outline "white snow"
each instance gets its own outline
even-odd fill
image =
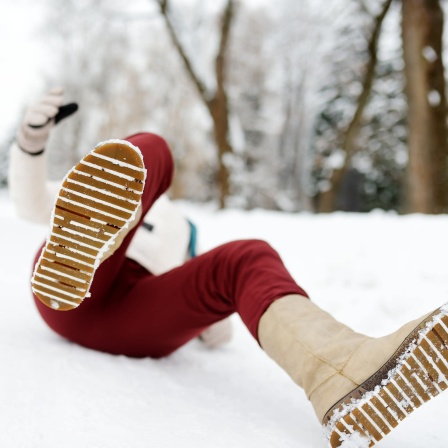
[[[341,448],[368,448],[370,444],[371,440],[363,436],[362,436],[358,433],[352,433],[354,434],[347,435],[343,435],[343,444],[342,442]]]
[[[19,448],[70,448],[175,447],[216,448],[327,447],[318,422],[302,391],[261,351],[238,318],[234,317],[235,336],[229,346],[211,352],[195,340],[163,360],[132,359],[95,352],[74,345],[53,334],[42,322],[31,299],[29,282],[33,255],[47,232],[46,228],[28,224],[16,218],[5,194],[0,194],[0,218],[2,222],[0,270],[3,294],[0,303],[0,446]],[[405,322],[443,304],[448,296],[446,264],[448,216],[406,216],[377,212],[364,215],[338,213],[329,215],[283,214],[263,211],[243,212],[234,210],[215,212],[208,206],[200,207],[182,203],[182,207],[199,226],[199,236],[204,250],[237,238],[262,238],[268,240],[281,254],[296,279],[311,295],[314,301],[357,330],[376,336],[390,332]],[[444,427],[448,397],[443,394],[418,410],[383,441],[380,447],[445,448],[448,440]]]
[[[0,106],[0,135],[1,139],[15,125],[18,118],[23,112],[21,108],[30,101],[30,97],[43,88],[43,81],[40,70],[46,65],[47,59],[43,52],[41,43],[36,39],[38,27],[42,20],[42,7],[41,2],[31,2],[24,0],[5,0],[0,7],[0,58],[2,65],[0,77],[2,100]]]
[[[441,100],[441,96],[439,92],[436,90],[434,89],[430,91],[427,96],[430,106],[435,107],[439,105],[440,105]]]
[[[430,46],[425,46],[422,51],[422,54],[425,59],[429,62],[432,63],[436,61],[437,59],[437,54],[435,50]]]

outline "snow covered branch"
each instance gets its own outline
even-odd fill
[[[200,96],[205,103],[207,103],[209,95],[205,86],[194,68],[191,60],[178,35],[169,14],[169,4],[168,0],[159,0],[160,11],[164,20],[166,26],[171,39],[178,53],[182,60],[190,78],[196,87]]]
[[[228,98],[225,86],[226,60],[225,57],[228,44],[231,26],[234,16],[234,0],[227,0],[220,27],[220,41],[215,61],[215,72],[216,90],[213,94],[209,91],[195,70],[191,59],[188,54],[177,33],[169,14],[169,0],[158,0],[161,13],[174,46],[183,62],[186,70],[190,78],[196,87],[200,97],[210,114],[213,124],[214,136],[218,154],[218,171],[217,175],[220,193],[219,201],[222,209],[225,205],[226,199],[230,191],[229,172],[225,162],[225,157],[233,152],[229,136],[229,115]]]
[[[394,0],[385,0],[379,13],[374,19],[373,24],[373,29],[367,45],[368,60],[362,82],[362,89],[357,101],[356,109],[345,133],[342,148],[345,154],[345,158],[342,167],[334,169],[330,178],[331,188],[322,194],[319,201],[319,211],[324,212],[329,212],[334,210],[336,206],[336,201],[345,175],[350,165],[351,159],[357,148],[357,139],[362,123],[362,118],[370,96],[375,75],[375,71],[377,64],[377,56],[378,42],[381,31],[382,24],[391,5]]]

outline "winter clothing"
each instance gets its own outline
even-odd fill
[[[126,219],[130,225],[107,251],[108,258],[102,257],[90,289],[91,296],[71,312],[57,311],[45,305],[35,296],[36,306],[46,323],[56,332],[70,340],[95,350],[136,357],[160,357],[168,355],[198,334],[207,346],[212,347],[228,339],[229,325],[224,318],[237,311],[250,332],[263,348],[305,391],[326,430],[332,447],[338,447],[346,441],[351,446],[363,439],[363,446],[372,446],[415,409],[448,387],[448,308],[441,308],[405,325],[396,332],[382,338],[371,338],[353,331],[310,302],[304,290],[294,282],[277,253],[265,242],[256,240],[234,241],[196,257],[193,249],[195,234],[189,224],[163,195],[169,186],[173,171],[173,161],[165,141],[156,135],[143,133],[131,136],[126,140],[140,149],[148,173],[140,203],[132,217]],[[25,128],[21,128],[18,145],[12,147],[10,170],[11,193],[21,215],[31,220],[45,222],[49,221],[56,190],[45,182],[46,154],[40,154],[61,103],[57,92],[53,92],[27,119]],[[69,216],[64,225],[68,228],[78,218]],[[39,280],[38,288],[50,284]],[[92,209],[100,214],[100,207]]]
[[[19,129],[17,141],[19,146],[24,152],[35,155],[41,153],[44,149],[46,143],[50,132],[55,123],[54,119],[63,103],[63,88],[54,88],[38,102],[30,107],[27,111],[23,123]]]
[[[17,143],[13,143],[10,153],[9,180],[10,193],[19,215],[29,221],[47,225],[50,220],[52,208],[61,183],[47,181],[47,153],[43,151],[52,127],[60,120],[77,111],[77,105],[73,103],[63,106],[63,88],[57,88],[52,90],[39,102],[28,109],[23,123],[18,132]],[[166,196],[162,194],[144,218],[145,227],[139,227],[128,247],[126,257],[136,261],[153,274],[159,275],[184,263],[190,256],[194,256],[196,249],[195,239],[190,237],[189,225],[176,206]],[[218,323],[208,328],[207,337],[216,340],[225,340],[231,337],[231,325],[222,325]]]
[[[111,353],[139,357],[149,356],[156,357],[166,356],[205,330],[211,325],[237,311],[252,334],[256,339],[259,319],[267,307],[275,300],[287,294],[306,294],[290,277],[277,253],[265,242],[254,240],[231,242],[190,260],[178,267],[158,276],[154,275],[134,261],[126,257],[128,247],[137,232],[137,226],[128,234],[114,254],[101,264],[97,270],[90,290],[91,296],[77,308],[69,312],[56,311],[44,305],[36,298],[36,305],[43,318],[54,331],[75,342],[90,348]],[[163,139],[152,134],[138,134],[127,139],[140,149],[148,172],[142,199],[142,210],[144,216],[158,198],[169,186],[173,170],[173,161],[169,150]]]
[[[140,225],[126,253],[127,257],[137,262],[153,274],[158,275],[165,273],[174,268],[183,264],[189,257],[189,252],[190,230],[188,222],[182,214],[179,208],[174,205],[165,194],[160,196],[148,212],[144,217],[143,221],[150,225],[150,230]]]
[[[354,331],[337,321],[310,301],[298,296],[288,296],[274,302],[263,315],[259,324],[259,337],[262,348],[304,389],[315,410],[317,417],[326,427],[332,446],[338,446],[355,431],[368,439],[368,446],[372,446],[392,429],[409,413],[448,386],[444,375],[448,374],[448,317],[445,310],[437,310],[408,323],[392,334],[379,338],[372,338]]]

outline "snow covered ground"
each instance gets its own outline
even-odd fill
[[[148,448],[173,448],[184,447],[207,448],[318,448],[326,446],[316,418],[302,391],[262,352],[236,316],[234,320],[235,336],[232,343],[221,349],[210,352],[194,340],[168,358],[135,360],[94,352],[69,343],[47,329],[35,311],[30,295],[28,282],[32,257],[47,229],[18,221],[5,194],[0,197],[1,246],[0,273],[3,293],[0,308],[0,448]],[[189,216],[199,224],[203,249],[237,238],[264,238],[280,252],[296,279],[320,305],[357,330],[373,335],[381,335],[445,302],[448,296],[448,278],[446,265],[448,217],[405,216],[376,212],[367,215],[339,214],[314,216],[309,214],[288,215],[263,211],[244,212],[238,211],[213,212],[210,208],[181,203]],[[446,448],[448,436],[444,431],[447,415],[448,393],[437,398],[419,410],[381,443],[381,447]]]

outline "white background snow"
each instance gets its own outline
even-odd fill
[[[0,59],[1,63],[0,78],[0,84],[2,100],[0,104],[0,138],[12,127],[16,125],[18,115],[24,105],[29,103],[31,96],[35,96],[43,87],[43,81],[40,76],[45,68],[49,68],[49,59],[42,50],[42,46],[36,38],[38,30],[43,16],[42,11],[42,4],[38,2],[32,3],[26,0],[2,0],[0,7]]]
[[[41,320],[31,299],[29,281],[33,255],[46,233],[46,228],[29,224],[16,218],[7,196],[3,194],[0,198],[1,235],[0,280],[3,292],[0,309],[0,447],[15,448],[145,448],[149,447],[242,448],[318,448],[326,446],[317,420],[303,393],[258,346],[238,318],[234,317],[235,336],[230,344],[218,350],[207,350],[196,339],[165,359],[132,359],[95,352],[75,345],[53,334]],[[357,330],[376,336],[390,332],[407,321],[443,304],[448,296],[446,265],[448,217],[400,216],[378,212],[365,215],[341,214],[314,216],[310,214],[284,214],[262,211],[244,212],[231,210],[222,212],[182,203],[184,210],[199,226],[203,250],[236,238],[263,238],[270,242],[281,254],[295,278],[310,294],[314,301]],[[445,428],[448,400],[448,394],[437,398],[420,409],[382,442],[381,447],[446,448],[448,441]]]
[[[169,357],[161,360],[136,360],[99,353],[76,346],[52,333],[41,320],[31,298],[29,282],[33,257],[47,230],[24,222],[16,217],[6,194],[0,195],[0,283],[2,287],[0,306],[0,448],[153,448],[193,447],[198,448],[318,448],[326,446],[317,420],[303,393],[260,349],[236,316],[234,320],[235,334],[232,343],[219,350],[208,351],[197,341],[193,341]],[[261,211],[247,213],[236,211],[219,212],[183,203],[184,210],[199,226],[203,250],[236,238],[265,238],[279,251],[292,274],[318,304],[355,329],[376,336],[392,331],[404,323],[444,303],[448,296],[447,265],[446,261],[448,217],[405,216],[376,212],[365,215],[347,214],[320,215],[300,214],[292,215]],[[0,134],[13,125],[21,107],[31,92],[39,91],[35,71],[46,64],[28,33],[39,23],[38,5],[22,0],[3,0],[0,17],[0,47],[2,99],[0,107]],[[437,398],[420,409],[382,442],[380,447],[445,448],[448,443],[445,427],[448,401],[448,393]]]

